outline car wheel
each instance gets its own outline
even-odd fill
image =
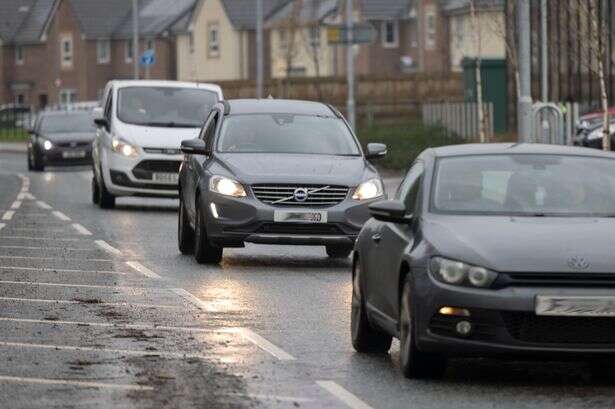
[[[178,245],[179,249],[182,254],[192,254],[194,250],[194,246],[195,234],[194,229],[190,225],[185,207],[185,203],[181,197],[181,192],[180,194],[180,201],[178,215]]]
[[[115,207],[116,197],[109,193],[105,186],[104,179],[101,173],[101,177],[98,183],[98,203],[101,209],[112,209]]]
[[[42,162],[42,159],[34,152],[32,156],[33,156],[32,169],[33,170],[37,172],[41,172],[44,171],[45,166],[44,165]]]
[[[361,268],[359,259],[357,259],[353,269],[353,286],[351,309],[351,329],[352,345],[357,352],[366,353],[384,353],[388,352],[391,346],[392,336],[373,328],[369,322],[365,309],[363,294],[361,287]]]
[[[92,201],[95,205],[99,204],[100,196],[99,188],[95,175],[94,177],[93,175],[91,184],[92,196]]]
[[[195,233],[194,236],[194,257],[199,264],[218,264],[221,262],[223,253],[223,248],[212,245],[209,241],[205,224],[205,219],[203,216],[200,201],[198,201],[196,208]]]
[[[400,304],[400,366],[405,377],[410,378],[430,378],[442,376],[446,368],[446,358],[442,356],[422,353],[417,349],[415,339],[415,328],[413,311],[412,290],[410,276],[407,276],[404,284]]]
[[[27,160],[28,170],[31,171],[33,170],[32,159],[32,153],[30,149],[28,149],[27,156]]]
[[[331,246],[326,246],[326,252],[329,258],[337,258],[341,259],[346,258],[350,255],[353,249],[353,247],[352,246],[342,245],[329,245]]]

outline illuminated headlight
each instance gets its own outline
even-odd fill
[[[489,288],[498,277],[497,273],[482,267],[470,265],[462,262],[447,259],[439,257],[435,257],[431,260],[430,267],[430,271],[433,277],[439,281],[447,284],[471,287],[484,288]]]
[[[246,192],[243,186],[238,182],[232,179],[221,176],[213,176],[210,180],[210,190],[214,192],[218,193],[222,195],[236,197],[246,197]]]
[[[356,189],[352,197],[355,200],[366,200],[376,198],[384,195],[384,191],[382,183],[379,179],[371,179],[359,185]]]
[[[588,134],[587,139],[588,140],[593,140],[600,139],[603,137],[604,133],[604,127],[600,127]],[[609,130],[610,135],[614,130],[612,126],[611,126]]]
[[[53,146],[52,142],[48,140],[44,140],[43,144],[43,148],[47,151],[51,150],[53,147]]]
[[[112,149],[114,152],[128,157],[137,155],[137,148],[122,140],[117,138],[112,138]]]

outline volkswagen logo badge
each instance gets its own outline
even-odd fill
[[[305,188],[298,188],[296,189],[295,189],[293,194],[295,201],[300,202],[305,202],[308,198],[308,190]]]
[[[568,266],[572,269],[577,270],[585,270],[589,268],[590,267],[590,263],[583,257],[577,256],[572,256],[574,257],[570,257],[567,261]]]

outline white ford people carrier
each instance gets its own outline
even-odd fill
[[[93,147],[93,159],[92,200],[102,208],[113,208],[117,196],[172,197],[178,196],[178,173],[182,158],[180,147],[183,140],[196,138],[212,106],[224,98],[218,85],[169,81],[136,81],[110,81],[105,89],[101,107],[95,108],[94,114],[97,131]]]

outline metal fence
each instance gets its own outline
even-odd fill
[[[28,131],[34,121],[35,114],[31,107],[25,105],[13,104],[9,104],[5,105],[0,105],[0,139],[5,140],[24,140],[27,136]]]
[[[479,135],[478,103],[462,102],[460,103],[447,103],[423,104],[422,109],[422,118],[424,123],[429,124],[442,126],[452,133],[468,141],[479,141]],[[494,133],[493,107],[493,103],[484,103],[483,107],[485,130],[485,135],[487,139],[492,138]]]

